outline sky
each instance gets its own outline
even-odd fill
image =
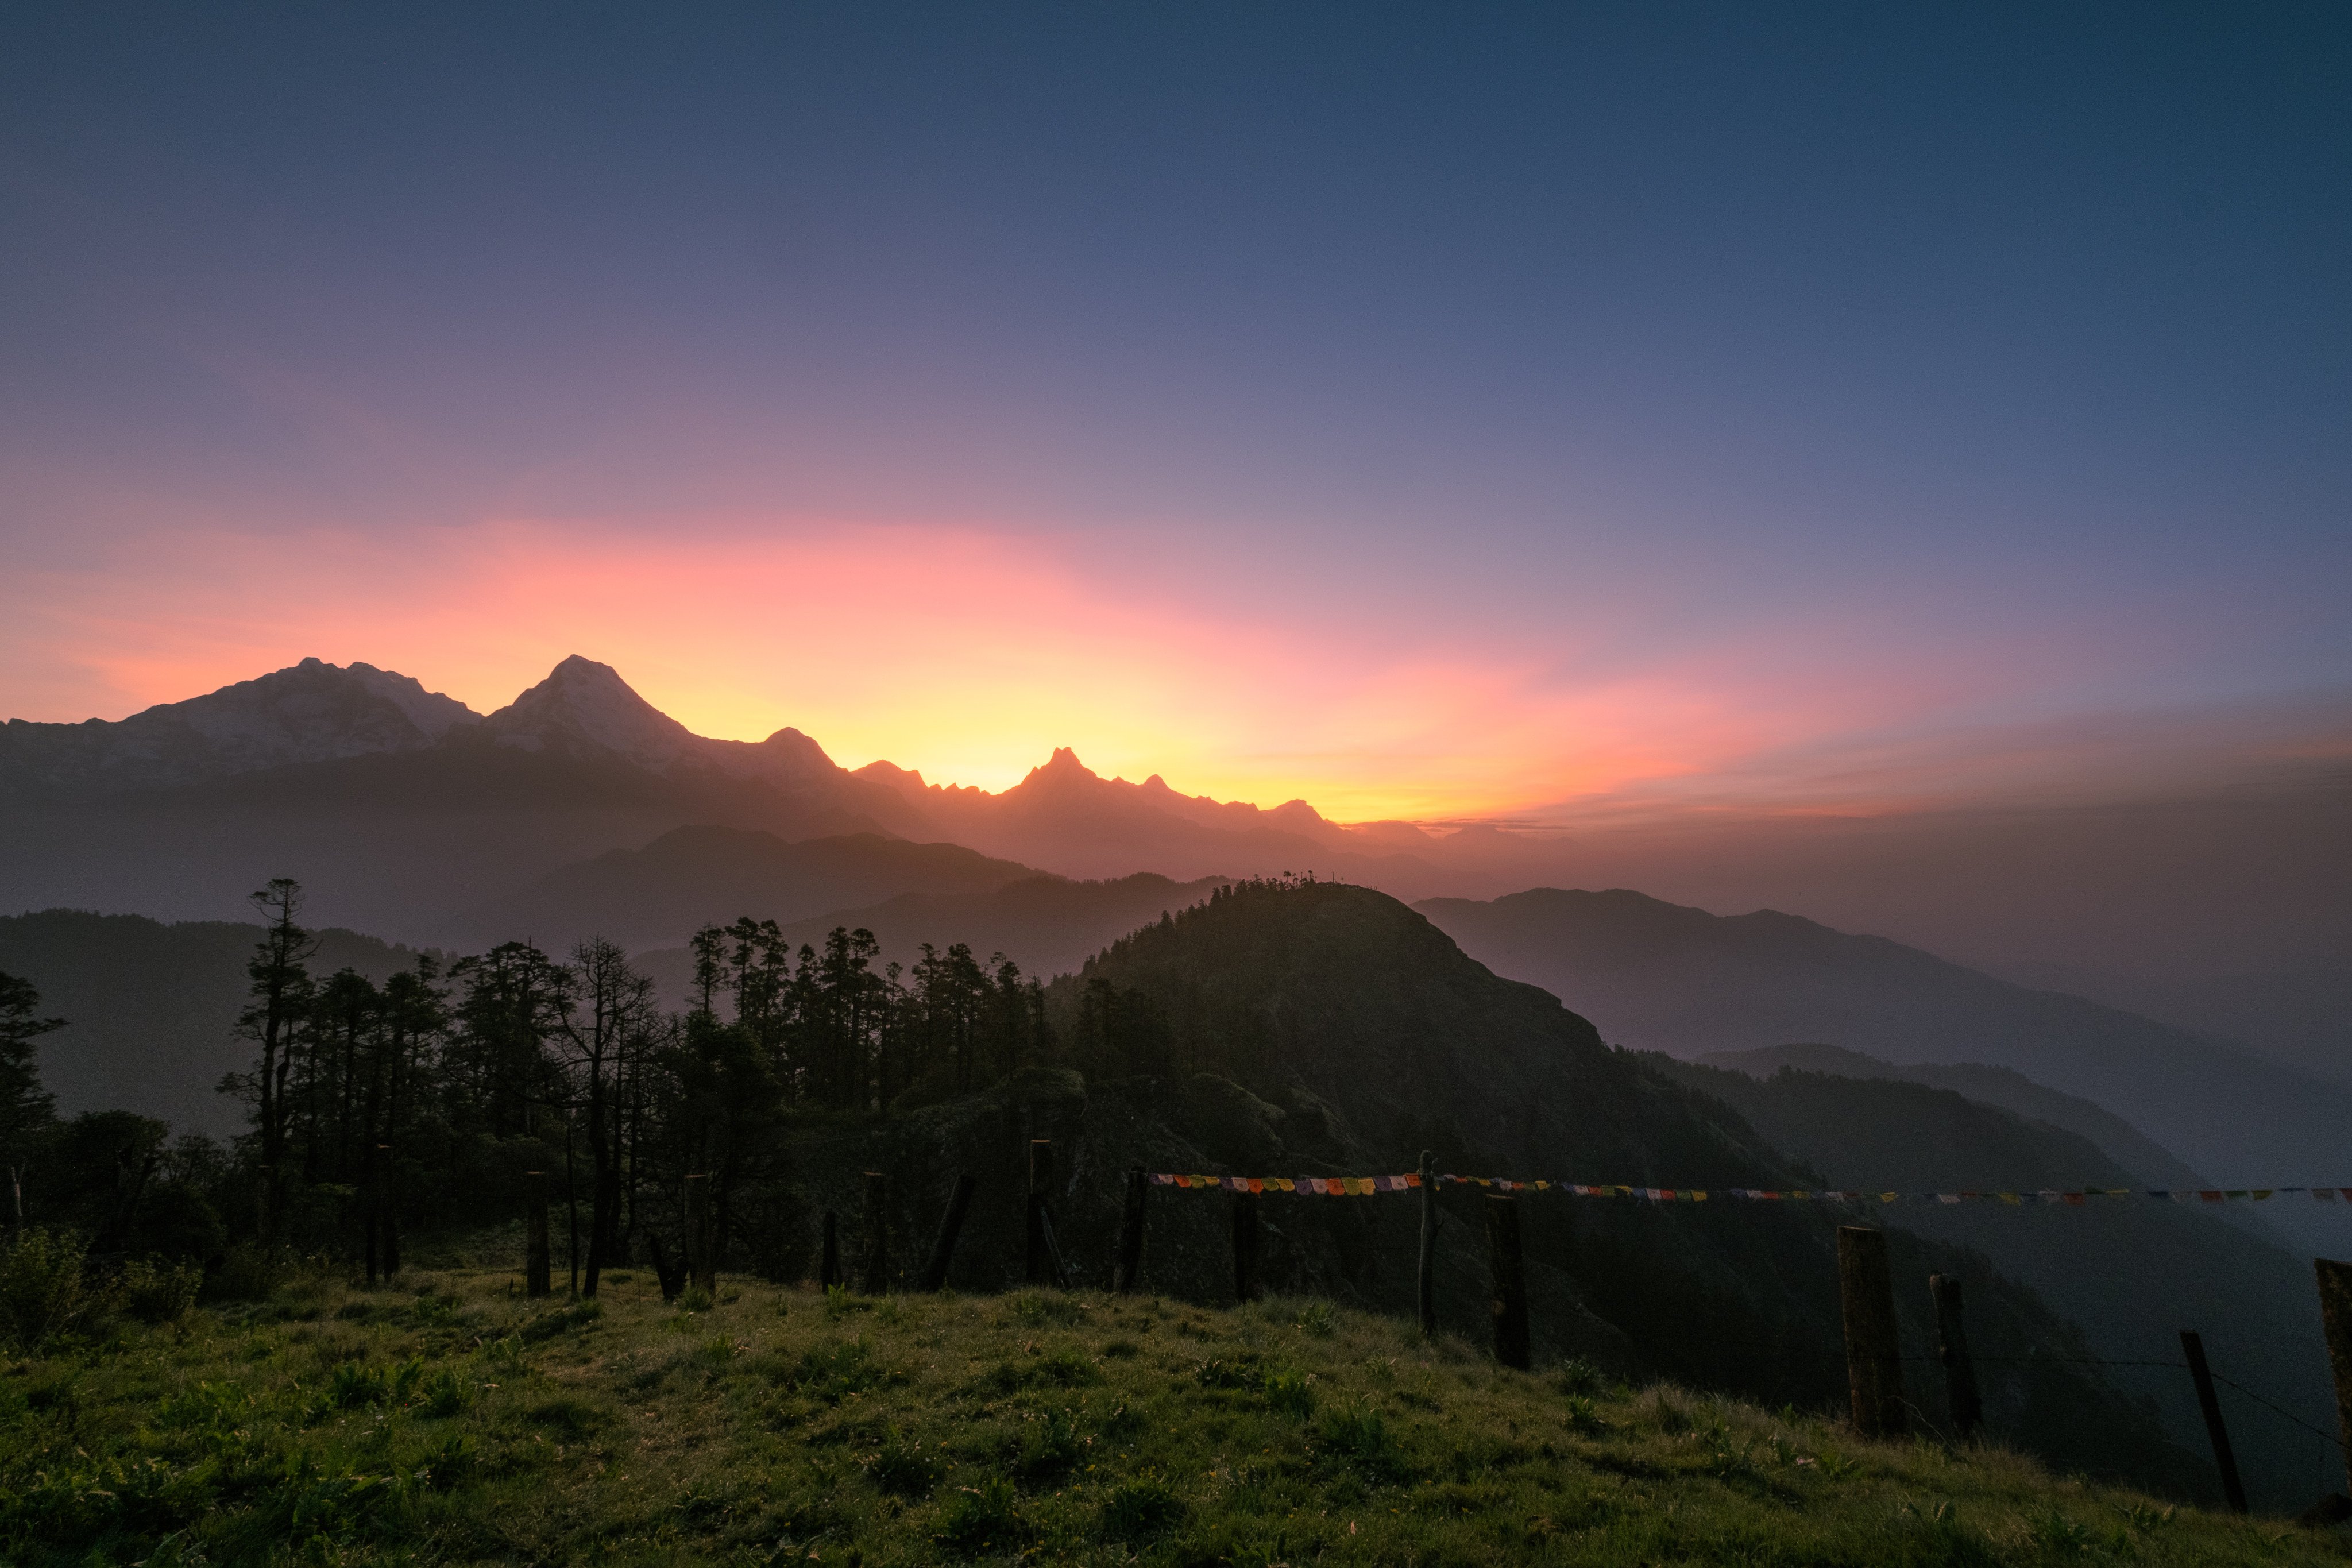
[[[793,724],[852,767],[877,758],[994,789],[1068,744],[1097,770],[1265,804],[1304,796],[1337,818],[1590,822],[2026,808],[2206,792],[2352,770],[2352,21],[2341,5],[945,5],[201,7],[26,4],[0,16],[0,717],[110,719],[312,657],[394,668],[487,711],[575,652],[605,662],[698,731],[749,739]]]

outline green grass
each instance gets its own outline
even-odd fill
[[[456,1272],[370,1294],[329,1282],[257,1308],[198,1311],[176,1328],[122,1327],[107,1342],[8,1363],[0,1373],[0,1561],[26,1564],[350,1563],[867,1564],[1003,1561],[1169,1563],[1944,1564],[2336,1563],[2348,1555],[2336,1534],[2201,1512],[2060,1477],[2000,1449],[1860,1442],[1826,1419],[1772,1414],[1664,1386],[1628,1391],[1578,1365],[1516,1374],[1454,1340],[1424,1344],[1402,1324],[1296,1300],[1227,1311],[1087,1294],[866,1300],[729,1281],[703,1311],[664,1307],[651,1280],[613,1279],[604,1300],[572,1307],[513,1300],[504,1274]]]

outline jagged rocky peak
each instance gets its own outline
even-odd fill
[[[647,702],[611,667],[573,654],[560,662],[549,675],[484,721],[501,742],[531,750],[586,751],[614,752],[643,766],[661,770],[692,748],[698,737]]]
[[[817,741],[796,729],[789,726],[774,731],[752,749],[759,754],[761,773],[781,780],[800,780],[831,775],[839,769]]]
[[[1046,763],[1030,772],[1022,782],[1024,785],[1067,786],[1100,782],[1099,776],[1083,763],[1070,747],[1057,747],[1054,751]]]

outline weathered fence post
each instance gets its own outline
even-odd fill
[[[1034,1139],[1029,1143],[1028,1189],[1026,1194],[1024,1279],[1032,1286],[1053,1283],[1053,1274],[1045,1238],[1045,1206],[1052,1178],[1052,1147],[1050,1140]]]
[[[1901,1436],[1907,1429],[1891,1276],[1885,1231],[1874,1227],[1840,1226],[1837,1232],[1839,1269],[1853,1425],[1864,1436]]]
[[[2326,1341],[2339,1414],[2339,1421],[2346,1441],[2352,1444],[2352,1264],[2326,1259],[2315,1259]],[[2352,1474],[2352,1451],[2347,1451],[2347,1474]]]
[[[363,1213],[363,1245],[366,1284],[371,1289],[379,1284],[379,1235],[382,1208],[378,1156],[383,1145],[371,1145],[366,1167],[362,1198]]]
[[[1121,1231],[1115,1263],[1113,1288],[1117,1294],[1131,1294],[1137,1287],[1140,1273],[1149,1181],[1145,1170],[1137,1166],[1129,1173],[1124,1203]]]
[[[845,1282],[840,1260],[837,1215],[835,1211],[827,1210],[822,1215],[822,1236],[820,1278],[820,1287],[828,1289]]]
[[[863,1293],[875,1297],[887,1293],[888,1284],[887,1208],[887,1183],[885,1173],[866,1172],[864,1178],[866,1216],[866,1251],[862,1286]]]
[[[961,1173],[957,1177],[929,1257],[918,1283],[918,1290],[932,1294],[944,1288],[954,1251],[976,1182],[970,1173]]]
[[[709,1204],[709,1182],[707,1173],[689,1173],[685,1177],[686,1247],[689,1283],[716,1299],[716,1259]]]
[[[545,1173],[535,1171],[527,1173],[526,1248],[526,1296],[532,1299],[544,1298],[551,1294],[549,1226],[549,1209]]]
[[[1963,1320],[1961,1282],[1956,1278],[1931,1273],[1929,1282],[1937,1335],[1937,1356],[1944,1368],[1953,1429],[1957,1436],[1965,1437],[1973,1433],[1981,1423],[1981,1405]]]
[[[1243,1305],[1259,1300],[1259,1221],[1257,1199],[1255,1194],[1245,1192],[1235,1194],[1232,1211],[1232,1226],[1234,1281],[1237,1299]]]
[[[401,1266],[398,1240],[395,1192],[391,1146],[380,1144],[377,1148],[377,1180],[380,1227],[377,1238],[383,1276],[387,1282],[399,1273]]]
[[[2248,1504],[2199,1332],[2186,1330],[2180,1331],[2180,1342],[2205,1421],[2227,1502],[2233,1511],[2242,1514],[2248,1512]]]
[[[1530,1367],[1529,1321],[1517,1198],[1511,1194],[1488,1194],[1486,1199],[1486,1215],[1490,1251],[1491,1297],[1495,1358],[1500,1364],[1522,1370]]]
[[[1416,1289],[1421,1331],[1424,1338],[1433,1337],[1436,1331],[1433,1266],[1436,1223],[1436,1177],[1432,1152],[1423,1149],[1420,1156],[1421,1205]]]

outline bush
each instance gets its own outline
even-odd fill
[[[1009,1550],[1019,1539],[1020,1527],[1013,1486],[1003,1476],[990,1476],[975,1488],[962,1488],[946,1510],[939,1539],[950,1547],[971,1556],[991,1550]]]
[[[428,1417],[445,1418],[462,1413],[472,1402],[474,1395],[473,1384],[455,1369],[445,1368],[425,1381],[420,1391],[421,1409]]]
[[[125,1305],[132,1316],[142,1322],[156,1325],[173,1324],[183,1321],[194,1305],[204,1283],[203,1268],[195,1263],[172,1263],[156,1258],[127,1263],[123,1272],[122,1286]]]
[[[26,1351],[33,1351],[96,1312],[103,1300],[85,1281],[86,1240],[77,1233],[35,1226],[21,1230],[0,1256],[0,1334]]]
[[[908,1441],[895,1426],[866,1467],[870,1479],[878,1489],[889,1494],[909,1498],[928,1497],[945,1475],[945,1467],[921,1451],[919,1443]]]
[[[1138,1543],[1182,1521],[1190,1510],[1184,1500],[1165,1485],[1150,1479],[1124,1482],[1111,1491],[1102,1506],[1098,1531],[1107,1540],[1129,1544]]]
[[[210,1293],[217,1299],[235,1300],[265,1300],[272,1295],[286,1273],[289,1260],[282,1250],[270,1248],[252,1241],[240,1241],[229,1248],[209,1283]]]
[[[1563,1362],[1554,1370],[1554,1385],[1560,1394],[1572,1396],[1599,1394],[1608,1387],[1609,1380],[1601,1369],[1586,1359],[1577,1357]]]
[[[1316,1398],[1309,1374],[1294,1372],[1268,1373],[1263,1383],[1263,1390],[1270,1408],[1280,1414],[1303,1420],[1313,1413]]]
[[[1370,1408],[1359,1408],[1332,1411],[1324,1418],[1318,1434],[1326,1448],[1342,1457],[1368,1479],[1376,1482],[1409,1479],[1412,1469],[1381,1415]]]

